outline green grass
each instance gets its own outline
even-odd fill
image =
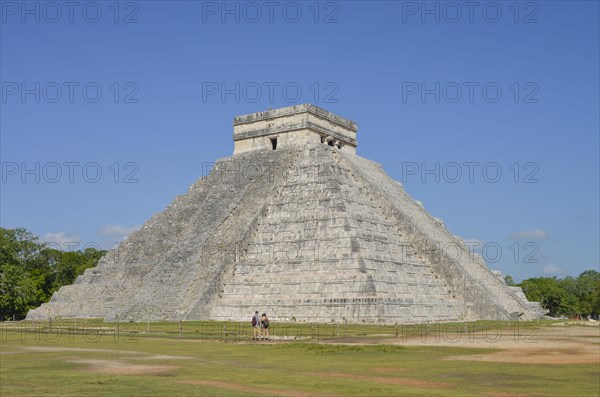
[[[41,395],[70,396],[220,396],[278,395],[397,396],[483,396],[493,393],[551,396],[598,395],[599,367],[595,364],[558,365],[550,364],[531,365],[474,361],[443,361],[448,356],[490,353],[497,350],[459,347],[391,345],[396,333],[391,327],[351,325],[337,339],[337,326],[333,337],[325,326],[320,329],[333,342],[361,341],[361,344],[335,344],[310,340],[279,342],[230,342],[234,337],[219,338],[223,323],[191,322],[183,324],[184,338],[179,338],[179,323],[150,323],[151,332],[145,335],[147,324],[138,324],[137,333],[126,332],[126,324],[119,324],[119,334],[115,334],[116,324],[88,321],[87,335],[71,332],[42,334],[43,327],[38,325],[34,333],[31,323],[19,323],[23,328],[18,331],[5,329],[0,343],[0,396],[37,396]],[[110,363],[119,362],[131,365],[166,366],[174,367],[149,374],[100,373],[80,360],[105,360]],[[73,325],[70,320],[52,324],[66,330]],[[483,330],[487,322],[477,322],[471,325]],[[494,323],[502,329],[511,330],[507,323]],[[236,330],[234,323],[227,323],[231,333]],[[208,330],[215,331],[214,335],[202,334]],[[151,357],[158,354],[170,357]],[[52,352],[40,348],[53,348]]]
[[[339,324],[275,323],[271,325],[271,334],[301,339],[320,340],[339,340],[343,338],[350,342],[358,338],[364,342],[370,339],[377,344],[388,338],[394,338],[413,335],[435,336],[441,334],[455,335],[472,333],[487,330],[491,335],[499,331],[505,335],[519,331],[524,335],[533,328],[546,326],[561,321],[542,320],[533,322],[482,321],[463,323],[404,325]],[[137,323],[123,322],[105,322],[100,319],[58,319],[50,323],[25,321],[14,323],[4,323],[5,328],[15,327],[23,331],[45,332],[49,326],[54,330],[62,329],[65,334],[84,331],[87,335],[100,334],[113,334],[118,330],[120,338],[156,336],[180,338],[180,324],[176,322],[141,322]],[[182,338],[229,341],[245,340],[252,337],[252,329],[250,323],[202,321],[183,321],[182,325]]]

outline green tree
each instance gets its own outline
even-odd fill
[[[30,279],[28,274],[23,272],[18,266],[11,264],[3,265],[0,275],[0,312],[2,317],[9,319],[15,316],[19,318],[30,309],[36,307],[38,302],[38,291],[34,280]]]
[[[70,284],[88,268],[95,266],[99,259],[107,252],[93,248],[88,248],[83,251],[65,252],[48,247],[47,244],[39,242],[38,238],[24,228],[10,229],[0,228],[0,318],[23,318],[29,309],[34,308],[49,300],[54,292],[63,285]]]
[[[567,306],[569,300],[565,290],[561,288],[556,277],[550,278],[544,277],[540,278],[532,278],[525,280],[520,285],[529,301],[539,301],[543,307],[548,310],[550,315],[553,316],[568,314],[569,310]]]
[[[57,288],[63,285],[70,284],[75,281],[76,277],[83,273],[87,269],[95,266],[99,260],[105,253],[107,251],[98,250],[94,248],[87,248],[83,251],[62,252],[56,264],[56,275],[55,284]]]
[[[577,315],[593,316],[597,317],[600,312],[600,272],[593,270],[588,270],[583,272],[577,277],[573,277],[569,276],[562,279],[552,278],[531,278],[523,281],[520,285],[529,300],[540,302],[544,308],[549,310],[551,316],[564,315],[572,316]]]
[[[580,314],[597,316],[599,314],[600,310],[598,299],[600,292],[600,272],[593,270],[588,270],[581,273],[576,280],[576,284],[575,293],[578,299],[577,312]]]
[[[51,272],[46,261],[41,258],[41,253],[46,246],[38,242],[38,238],[23,228],[11,229],[0,228],[0,317],[9,318],[15,316],[20,318],[31,308],[36,307],[40,299],[46,296],[41,286],[45,283],[45,277]]]

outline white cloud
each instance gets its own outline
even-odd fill
[[[513,232],[510,236],[511,239],[528,240],[544,240],[549,238],[549,235],[543,230],[538,228],[533,230],[525,231],[521,231]]]
[[[558,266],[554,264],[549,264],[545,266],[544,266],[542,270],[543,274],[553,276],[558,275],[563,273],[563,270]]]
[[[141,227],[140,225],[136,225],[131,227],[127,227],[125,226],[108,224],[100,228],[97,232],[99,235],[110,238],[110,239],[121,240],[125,239],[128,235],[135,231],[139,230]]]
[[[46,233],[41,239],[41,241],[47,243],[51,248],[68,251],[78,250],[81,242],[80,236],[72,234],[65,232],[58,232],[54,233]]]

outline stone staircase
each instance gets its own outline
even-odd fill
[[[228,276],[222,293],[213,306],[211,318],[218,320],[243,320],[256,310],[268,311],[275,320],[295,318],[299,321],[314,321],[327,322],[343,318],[352,321],[387,322],[456,321],[461,319],[463,302],[449,294],[442,286],[444,282],[433,274],[429,266],[413,262],[399,261],[390,254],[402,244],[390,222],[386,222],[379,209],[362,196],[359,185],[348,177],[350,169],[343,169],[335,157],[335,150],[324,145],[305,148],[294,165],[300,171],[295,179],[285,181],[272,195],[267,211],[260,218],[250,243],[254,249],[250,259],[242,255],[233,272]]]

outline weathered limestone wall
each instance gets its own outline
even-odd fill
[[[460,297],[452,297],[443,287],[444,281],[435,275],[429,266],[415,261],[404,260],[398,255],[404,242],[395,232],[394,226],[362,191],[364,187],[351,177],[352,171],[339,161],[339,150],[320,144],[300,150],[293,172],[272,195],[264,216],[258,222],[250,242],[248,252],[242,255],[232,274],[228,275],[223,292],[213,305],[210,318],[221,320],[242,320],[255,310],[268,311],[275,320],[284,320],[294,318],[299,321],[401,322],[456,321],[463,319],[463,303]]]
[[[271,139],[276,138],[277,140],[277,149],[288,149],[293,147],[309,145],[315,145],[320,143],[320,136],[307,129],[300,129],[291,132],[270,134],[236,141],[235,148],[235,155],[240,154],[255,150],[272,150]]]
[[[345,151],[356,153],[356,124],[312,105],[298,105],[290,107],[278,109],[236,117],[234,121],[234,155],[253,150],[271,150],[271,138],[277,138],[277,147],[283,147],[300,146],[305,144],[320,143],[322,138],[329,138],[336,142]]]

